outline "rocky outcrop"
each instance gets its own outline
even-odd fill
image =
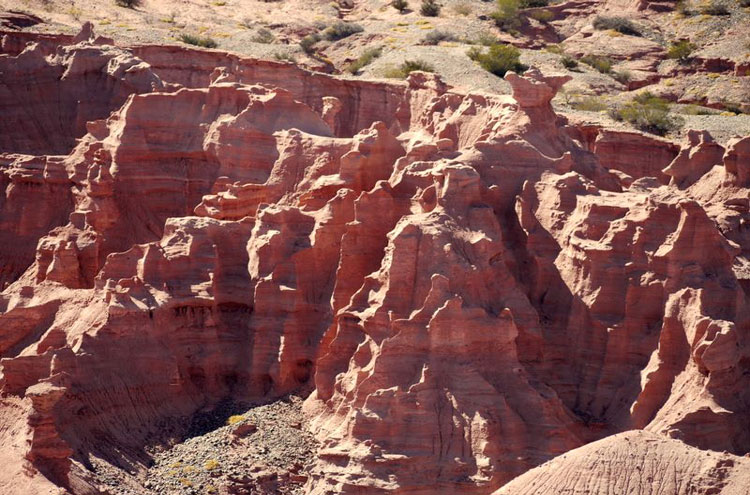
[[[350,81],[217,52],[154,46],[116,49],[89,32],[51,51],[49,41],[3,56],[18,81],[36,74],[83,74],[96,105],[58,104],[83,121],[85,131],[48,127],[60,117],[36,120],[30,131],[10,130],[1,143],[4,196],[0,203],[5,248],[0,247],[4,287],[0,299],[1,432],[14,439],[0,483],[9,494],[22,494],[31,483],[79,494],[97,493],[101,464],[117,470],[135,487],[151,461],[151,448],[185,438],[198,419],[231,403],[264,403],[293,392],[309,394],[304,409],[320,446],[305,475],[293,475],[308,493],[490,493],[539,464],[605,436],[637,428],[640,455],[656,463],[665,449],[648,450],[652,439],[679,445],[688,460],[668,458],[678,472],[693,476],[695,448],[748,453],[748,264],[746,139],[731,143],[726,151],[705,135],[692,134],[681,150],[668,141],[650,140],[648,157],[639,150],[640,137],[603,133],[590,150],[583,148],[549,104],[567,78],[530,70],[523,76],[507,74],[514,97],[456,93],[435,75],[416,72],[403,84]],[[9,93],[11,111],[21,119],[24,101]],[[66,99],[66,79],[49,80]],[[669,489],[665,473],[655,473],[653,482]]]

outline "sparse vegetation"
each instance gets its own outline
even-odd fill
[[[309,55],[314,53],[314,45],[321,40],[321,36],[317,33],[313,33],[302,38],[299,44],[301,48],[305,53]]]
[[[329,41],[335,41],[343,39],[352,35],[363,31],[363,27],[358,24],[339,21],[328,27],[322,32],[322,36]]]
[[[750,112],[745,112],[740,104],[724,99],[721,102],[724,110],[736,114],[750,113]]]
[[[518,18],[519,0],[496,0],[497,4],[497,9],[491,15],[496,24],[500,29],[507,30],[513,29],[518,26],[519,22]]]
[[[474,44],[486,46],[490,46],[496,44],[498,41],[497,37],[490,32],[484,31],[479,33],[475,39],[471,40],[463,40],[469,44]]]
[[[561,62],[564,67],[570,70],[578,67],[578,61],[574,58],[570,56],[564,54],[561,58]]]
[[[457,37],[453,34],[446,31],[438,30],[434,30],[426,35],[422,40],[421,44],[426,45],[437,45],[443,41],[456,41]]]
[[[392,0],[391,4],[390,5],[395,9],[401,13],[404,13],[408,8],[408,1],[406,0]]]
[[[291,54],[282,52],[278,52],[273,55],[276,60],[291,63],[296,63],[296,58]]]
[[[611,74],[614,79],[623,84],[627,86],[632,78],[632,74],[629,70],[622,70],[616,71]]]
[[[494,44],[485,51],[477,47],[473,47],[466,53],[470,58],[478,63],[482,68],[499,77],[503,77],[508,71],[513,71],[521,74],[527,67],[520,63],[520,51],[514,46],[502,44]]]
[[[237,424],[241,422],[245,419],[245,415],[232,415],[226,421],[227,425],[233,425]]]
[[[688,104],[679,107],[678,112],[687,115],[711,115],[717,112],[716,111],[699,105],[692,104]]]
[[[602,16],[597,16],[594,20],[593,27],[598,30],[613,30],[622,34],[634,36],[643,36],[640,30],[633,22],[626,18],[613,16],[614,17]]]
[[[671,59],[675,59],[682,63],[684,63],[690,60],[690,56],[696,48],[696,45],[686,40],[682,40],[671,44],[670,45],[667,52],[667,57]]]
[[[203,37],[194,35],[187,33],[183,33],[179,36],[179,40],[184,43],[196,46],[207,48],[214,48],[218,47],[218,43],[210,37]]]
[[[696,15],[695,11],[691,9],[687,1],[688,0],[679,0],[675,5],[675,10],[680,17],[688,17]]]
[[[540,10],[537,10],[530,13],[528,16],[542,23],[548,23],[554,19],[554,14],[549,10],[544,9]]]
[[[115,0],[116,5],[127,8],[133,9],[141,5],[141,0]]]
[[[204,464],[204,469],[208,471],[212,471],[218,468],[219,468],[220,464],[217,460],[213,459],[208,459]]]
[[[265,44],[269,44],[273,43],[276,39],[272,32],[269,29],[261,28],[252,39],[253,42],[261,43]]]
[[[384,75],[389,78],[404,79],[412,72],[416,71],[431,72],[436,72],[433,66],[422,60],[417,59],[415,60],[407,60],[397,67],[386,70]]]
[[[624,121],[629,123],[640,130],[662,136],[666,134],[677,130],[683,126],[685,120],[680,117],[672,115],[668,101],[657,97],[647,91],[636,96],[634,99],[622,106],[613,108],[609,112],[611,117],[619,121]]]
[[[358,73],[362,68],[370,64],[382,54],[382,48],[380,47],[366,49],[357,59],[348,65],[345,69],[348,73],[354,74]]]
[[[434,0],[423,0],[420,7],[420,11],[421,15],[428,17],[436,17],[440,14],[441,6]]]
[[[713,16],[722,16],[730,14],[729,10],[726,5],[717,0],[710,0],[699,5],[699,10],[701,14]]]
[[[606,57],[602,56],[592,55],[586,55],[580,59],[580,61],[590,66],[599,72],[605,74],[610,74],[612,67],[612,63],[610,59]]]
[[[467,16],[471,14],[473,10],[470,4],[465,2],[463,3],[458,3],[453,5],[452,9],[455,13],[463,16]]]
[[[606,110],[608,107],[606,103],[602,97],[590,95],[575,95],[569,99],[570,106],[576,110],[592,112],[600,112]]]

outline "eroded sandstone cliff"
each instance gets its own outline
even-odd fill
[[[434,75],[413,73],[406,84],[345,81],[279,63],[251,60],[219,52],[156,46],[116,47],[87,30],[75,39],[3,35],[0,149],[0,237],[0,332],[2,469],[2,493],[104,493],[93,466],[102,462],[125,472],[137,483],[150,462],[151,448],[185,436],[191,418],[232,402],[262,403],[293,392],[309,394],[304,407],[321,448],[307,466],[306,494],[437,493],[488,494],[558,454],[600,456],[585,444],[629,429],[649,431],[626,439],[637,444],[667,437],[691,454],[672,460],[679,472],[695,472],[695,449],[726,450],[725,458],[750,453],[750,348],[748,342],[750,136],[722,146],[705,133],[691,133],[682,145],[599,129],[578,129],[553,113],[550,101],[567,79],[529,70],[524,77],[508,74],[514,97],[455,93]],[[652,463],[664,451],[643,445],[637,451]],[[666,471],[653,474],[654,486],[665,482]]]

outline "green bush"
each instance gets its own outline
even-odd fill
[[[179,40],[187,44],[208,48],[215,48],[219,45],[216,41],[209,37],[201,37],[185,33],[184,33],[179,36]]]
[[[505,30],[511,29],[517,27],[519,23],[518,16],[519,4],[519,0],[497,0],[497,10],[491,13],[491,16],[499,28]]]
[[[336,41],[363,31],[363,27],[357,24],[339,21],[324,30],[321,35],[328,41]]]
[[[457,39],[455,35],[451,33],[445,31],[439,30],[435,30],[430,32],[425,36],[421,42],[421,44],[426,45],[438,45],[442,41],[456,41]]]
[[[578,67],[578,61],[574,58],[570,56],[566,55],[562,55],[561,62],[564,67],[568,69],[573,69],[577,67]]]
[[[358,72],[364,67],[371,63],[382,54],[382,48],[380,47],[366,49],[357,59],[349,64],[349,65],[344,69],[352,74],[356,74]]]
[[[261,43],[266,44],[270,44],[275,41],[275,37],[271,31],[262,27],[252,39],[253,42]]]
[[[408,6],[408,4],[407,0],[392,0],[391,4],[390,5],[395,9],[401,13],[403,13],[407,10]]]
[[[116,5],[121,6],[119,7],[124,7],[133,9],[141,5],[141,0],[115,0]]]
[[[683,63],[689,60],[691,55],[693,51],[697,48],[696,45],[686,40],[682,40],[671,44],[670,45],[667,52],[667,57],[671,59],[675,59]]]
[[[609,115],[616,120],[628,122],[638,129],[647,132],[662,136],[670,132],[678,130],[684,123],[684,119],[672,115],[670,111],[669,104],[666,100],[656,97],[649,92],[645,92],[638,95],[632,100],[621,107],[612,108]]]
[[[434,0],[422,0],[420,8],[420,12],[423,16],[430,17],[436,17],[440,14],[441,6]]]
[[[633,22],[626,18],[620,17],[597,16],[594,20],[593,27],[598,30],[613,30],[623,34],[635,36],[642,36],[642,34],[637,26]]]
[[[607,74],[611,72],[612,64],[611,60],[609,58],[602,56],[590,55],[586,55],[580,59],[580,61],[592,67],[596,70],[601,73]]]
[[[527,67],[520,63],[520,51],[515,47],[511,45],[499,44],[494,44],[488,48],[487,52],[477,47],[473,47],[466,53],[471,59],[479,63],[480,66],[489,72],[499,77],[503,77],[508,71],[513,71],[519,73],[525,71]]]
[[[421,60],[407,60],[395,68],[390,69],[385,72],[385,77],[391,78],[404,79],[412,72],[417,71],[430,72],[434,72],[434,68],[429,64]]]

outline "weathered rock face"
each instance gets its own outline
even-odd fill
[[[750,452],[750,357],[747,289],[750,276],[748,137],[724,147],[696,132],[682,145],[609,132],[585,146],[553,111],[549,102],[566,80],[530,70],[524,77],[508,74],[514,97],[457,94],[433,75],[414,72],[405,85],[343,81],[280,64],[173,47],[114,48],[89,32],[60,47],[48,39],[0,56],[12,82],[36,78],[55,88],[60,104],[38,100],[34,123],[20,124],[30,110],[14,85],[0,100],[12,117],[0,142],[1,196],[0,387],[0,431],[14,447],[2,453],[1,488],[10,495],[61,488],[75,494],[98,493],[93,459],[136,473],[149,463],[147,448],[183,434],[191,418],[231,401],[264,402],[298,390],[309,394],[305,407],[321,447],[308,472],[307,493],[491,493],[517,476],[555,456],[611,434],[631,429],[649,430],[631,441],[673,437],[665,442],[743,454]],[[693,461],[674,460],[678,471],[692,473]],[[92,94],[84,106],[70,88]],[[641,449],[650,462],[662,454]],[[9,33],[2,46],[21,43]],[[82,123],[59,127],[60,119]]]

